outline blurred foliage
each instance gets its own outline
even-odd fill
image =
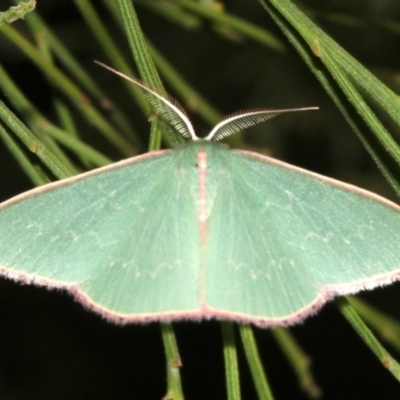
[[[168,0],[136,0],[134,4],[153,59],[166,88],[189,110],[198,133],[203,136],[222,115],[241,109],[257,107],[281,108],[319,106],[321,111],[283,116],[231,138],[230,145],[269,154],[293,164],[358,185],[396,200],[396,196],[359,139],[366,140],[377,152],[377,157],[395,183],[399,178],[396,156],[399,126],[388,107],[375,99],[379,91],[364,87],[364,71],[359,69],[351,76],[348,60],[329,40],[334,39],[395,93],[400,91],[399,67],[400,4],[397,0],[319,1],[264,1],[265,10],[258,1]],[[148,105],[134,88],[95,65],[93,59],[109,63],[130,76],[137,72],[114,0],[38,0],[35,12],[0,29],[0,101],[4,102],[0,132],[1,200],[6,199],[37,184],[103,165],[111,161],[146,151],[149,145]],[[89,399],[161,398],[165,393],[165,368],[159,328],[156,324],[145,326],[114,327],[83,310],[66,295],[18,285],[1,280],[0,287],[0,397],[7,399]],[[267,384],[260,371],[263,363],[275,398],[315,398],[323,394],[327,399],[366,397],[396,398],[400,392],[399,384],[379,364],[334,307],[328,305],[319,315],[290,330],[254,331],[242,326],[235,336],[243,338],[244,349],[238,348],[241,388],[244,399],[261,398]],[[236,359],[225,347],[222,353],[218,323],[174,323],[183,366],[181,370],[185,399],[226,398],[223,360]],[[397,322],[354,300],[353,305],[382,338],[397,346],[399,336]],[[362,295],[395,317],[400,318],[398,285]],[[372,119],[368,119],[342,90],[341,82],[330,75],[329,66],[341,68],[371,110]],[[294,3],[320,28],[319,32],[297,17],[298,27],[281,10]],[[347,113],[348,124],[321,85],[325,78]],[[394,156],[389,156],[379,136],[369,135],[374,129],[391,133]],[[318,53],[335,49],[330,64]],[[234,333],[226,326],[222,336],[232,343]],[[2,0],[0,13],[17,3]],[[163,135],[162,147],[174,143],[170,136]],[[163,327],[165,347],[168,336],[168,328]],[[366,135],[356,137],[353,127]],[[374,117],[382,124],[383,131],[375,124]]]

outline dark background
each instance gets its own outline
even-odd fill
[[[284,52],[277,52],[243,37],[234,42],[216,33],[213,24],[207,21],[197,30],[185,30],[138,5],[137,10],[144,32],[180,73],[224,114],[251,107],[287,108],[292,107],[319,106],[321,111],[284,116],[250,130],[244,135],[248,146],[270,154],[285,161],[368,189],[396,200],[388,185],[318,83],[289,44]],[[5,399],[161,399],[165,390],[165,361],[159,326],[155,324],[139,326],[115,326],[88,312],[64,293],[20,285],[1,279],[0,284],[0,398]],[[315,378],[327,399],[379,398],[394,399],[400,397],[400,386],[364,345],[333,304],[329,304],[317,315],[291,330],[312,361]],[[400,4],[397,0],[381,2],[364,0],[346,2],[304,1],[318,24],[359,60],[397,91],[400,58],[399,35],[376,25],[370,21],[400,21]],[[132,118],[132,122],[142,134],[142,151],[146,150],[149,126],[116,79],[92,63],[94,59],[108,61],[70,0],[38,0],[37,10],[114,101],[119,103]],[[220,327],[217,322],[174,323],[183,364],[181,371],[186,399],[223,399],[225,395]],[[38,69],[0,33],[0,61],[33,103],[50,119],[54,118],[51,101],[52,91]],[[268,330],[256,329],[256,337],[272,389],[277,399],[298,399],[307,398],[299,388],[294,374]],[[0,197],[4,200],[33,186],[4,147],[0,144]],[[233,0],[225,3],[227,11],[268,29],[285,42],[284,38],[257,1]],[[399,318],[399,283],[361,296]],[[89,143],[116,159],[117,155],[96,134],[90,123],[77,116],[80,130]],[[247,365],[238,339],[243,399],[256,399]],[[126,56],[130,59],[127,43],[99,1],[95,3]],[[193,119],[199,134],[207,133],[209,126],[195,115]],[[22,20],[13,25],[23,32],[27,32]],[[0,11],[4,11],[11,3],[1,0]],[[7,101],[0,89],[0,99]]]

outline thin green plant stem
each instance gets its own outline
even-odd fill
[[[76,140],[79,140],[79,135],[75,125],[75,122],[69,108],[65,103],[61,101],[56,101],[54,105],[59,121],[62,131],[67,132],[70,136]],[[81,162],[87,169],[91,169],[94,165],[90,159],[86,154],[79,154],[78,156]]]
[[[69,49],[65,46],[48,25],[40,16],[37,12],[33,14],[28,16],[27,21],[33,31],[40,31],[41,35],[45,36],[46,40],[50,47],[52,53],[70,74],[74,79],[77,82],[89,93],[94,97],[101,100],[105,95],[92,78],[81,66]],[[36,38],[37,42],[41,39]]]
[[[122,18],[123,24],[131,51],[140,74],[144,82],[150,86],[160,90],[163,88],[162,84],[152,60],[149,54],[144,37],[133,4],[128,0],[117,0]],[[161,144],[162,132],[161,128],[162,124],[157,117],[152,120],[151,126],[149,146],[149,150],[156,150],[160,148]]]
[[[163,90],[162,83],[148,50],[144,36],[140,27],[139,21],[132,3],[130,0],[118,0],[119,7],[130,48],[141,76],[144,82],[157,90]],[[172,129],[166,127],[159,118],[155,118],[152,122],[150,136],[149,150],[155,150],[160,148],[162,133],[162,127],[166,129],[166,134],[170,143],[175,146],[183,141],[180,135],[174,134]]]
[[[35,126],[39,120],[44,118],[36,107],[30,102],[22,91],[18,87],[14,82],[6,71],[0,63],[0,85],[3,92],[7,95],[9,103],[18,111],[29,124]]]
[[[28,126],[35,134],[35,140],[39,139],[48,150],[65,166],[69,169],[71,173],[76,173],[77,171],[74,166],[66,156],[64,152],[60,150],[59,146],[49,137],[42,134],[41,127],[50,124],[48,120],[42,116],[38,110],[27,99],[24,95],[14,83],[0,64],[0,80],[2,89],[8,96],[9,101],[14,107],[24,118]]]
[[[39,158],[52,172],[56,177],[60,179],[72,176],[74,174],[54,156],[36,137],[11,111],[6,107],[4,103],[0,101],[0,118],[15,134],[21,141],[31,152],[36,154]]]
[[[132,154],[133,148],[131,144],[123,138],[117,130],[93,107],[85,94],[69,79],[58,69],[42,56],[42,54],[18,32],[10,26],[4,25],[0,27],[0,31],[9,39],[49,76],[55,85],[60,88],[62,92],[69,97],[71,101],[83,115],[87,121],[98,128],[101,133],[123,154],[128,155]]]
[[[362,115],[365,121],[372,131],[375,132],[383,147],[387,149],[394,159],[395,159],[396,163],[400,165],[400,148],[397,143],[373,112],[349,78],[345,74],[343,69],[339,66],[335,58],[335,55],[327,51],[324,57],[332,72],[334,73],[336,80],[344,93],[346,93],[350,101],[358,112]]]
[[[184,400],[184,397],[182,389],[180,374],[180,369],[182,365],[172,324],[163,323],[161,326],[162,335],[166,358],[167,370],[167,392],[163,399],[164,400]]]
[[[3,24],[10,24],[18,19],[22,19],[29,13],[35,9],[36,5],[36,0],[28,0],[23,2],[18,3],[18,5],[10,7],[7,11],[0,12],[0,26]]]
[[[71,53],[69,49],[62,43],[50,28],[37,13],[31,15],[27,18],[27,22],[33,24],[46,36],[46,40],[50,46],[52,52],[63,66],[65,67],[79,84],[89,93],[94,97],[100,100],[106,96],[87,72],[83,69],[79,63]]]
[[[400,197],[400,183],[388,168],[385,161],[371,146],[366,139],[366,135],[365,132],[362,136],[358,135],[359,138],[381,171],[383,175],[398,195]],[[353,96],[353,99],[359,99],[359,105],[356,106],[361,114],[360,109],[368,110],[369,108],[363,100],[352,83],[344,77],[339,68],[338,67],[336,76],[343,89],[344,87],[347,93],[351,92]],[[370,122],[369,126],[372,130],[376,129],[375,132],[385,132],[385,140],[381,141],[383,149],[387,150],[385,143],[397,146],[396,145],[393,139],[376,117],[371,112],[367,118]],[[357,104],[356,100],[352,100],[353,104]],[[400,166],[400,158],[398,163]]]
[[[396,162],[400,165],[400,148],[380,122],[373,112],[365,107],[365,102],[359,103],[359,97],[354,94],[358,93],[358,89],[355,91],[345,83],[345,78],[349,82],[349,78],[366,91],[387,113],[398,126],[400,126],[400,116],[398,110],[398,96],[394,93],[373,75],[348,53],[320,29],[303,13],[289,0],[261,0],[264,5],[268,8],[268,3],[271,3],[279,12],[297,31],[314,51],[314,53],[321,61],[336,80],[350,101],[360,114],[379,140]],[[341,74],[337,74],[340,70]]]
[[[314,74],[331,98],[353,130],[376,164],[395,192],[400,196],[400,185],[393,174],[387,162],[385,161],[380,152],[368,137],[365,125],[360,123],[360,118],[349,111],[348,103],[343,93],[339,91],[329,71],[325,68],[321,67],[320,60],[315,55],[310,46],[300,39],[293,31],[286,20],[266,1],[260,0],[275,22],[281,29],[288,39],[299,53],[308,67]]]
[[[133,126],[129,121],[116,106],[111,106],[106,94],[101,89],[95,81],[91,77],[81,66],[71,53],[57,37],[44,21],[40,17],[37,13],[31,13],[27,18],[27,22],[30,24],[34,24],[42,33],[50,47],[53,54],[74,79],[77,82],[88,92],[107,113],[110,120],[123,132],[126,137],[135,140],[137,136],[135,135]]]
[[[240,400],[241,398],[240,386],[239,371],[237,353],[235,340],[234,327],[232,323],[227,321],[220,322],[221,328],[223,344],[223,350],[225,369],[227,396],[227,400]]]
[[[87,0],[75,0],[75,4],[91,30],[92,30],[94,38],[99,42],[116,69],[129,76],[135,77],[134,73],[119,50],[117,45],[105,27],[91,2]],[[124,80],[123,82],[139,107],[146,116],[149,112],[149,106],[139,89],[135,86]]]
[[[58,142],[63,144],[66,147],[73,151],[80,156],[85,156],[94,166],[99,167],[107,165],[113,161],[109,158],[85,143],[78,138],[73,137],[66,132],[62,130],[51,124],[46,124],[42,126],[42,131],[47,134]]]
[[[350,304],[365,321],[378,333],[380,338],[394,347],[400,352],[400,322],[396,319],[380,311],[374,307],[361,300],[359,297],[353,296],[348,296],[347,298]]]
[[[148,8],[174,23],[186,29],[194,29],[199,28],[202,24],[200,18],[196,16],[191,13],[185,11],[180,7],[176,5],[171,2],[159,1],[138,1],[138,5],[139,4]]]
[[[128,0],[118,0],[120,11],[131,51],[134,56],[137,67],[144,82],[152,87],[161,90],[163,89],[162,84],[155,66],[148,51],[146,42],[140,26],[140,24],[134,8],[132,2]]]
[[[344,71],[368,93],[372,96],[377,103],[380,104],[397,125],[400,126],[400,116],[398,112],[398,99],[397,94],[392,91],[378,79],[361,64],[334,41],[322,31],[318,28],[318,40],[320,40],[324,47],[328,48],[332,56]]]
[[[47,119],[43,118],[39,118],[36,122],[35,126],[30,126],[29,122],[28,125],[32,130],[38,138],[54,155],[57,159],[71,171],[74,175],[80,172],[76,167],[72,161],[68,158],[64,151],[60,147],[58,143],[53,139],[53,137],[45,133],[45,127],[55,128]],[[68,135],[67,131],[62,133],[65,135]]]
[[[213,8],[201,3],[190,0],[173,0],[174,3],[194,12],[215,22],[223,24],[243,35],[256,41],[274,50],[282,52],[285,48],[285,45],[277,37],[266,30],[248,22],[248,21],[242,19],[229,14],[223,11],[217,11]]]
[[[48,121],[25,96],[14,83],[0,64],[0,79],[3,89],[8,96],[14,107],[23,115],[31,129],[35,132],[37,136],[50,151],[56,155],[59,160],[70,169],[74,173],[79,172],[65,155],[64,153],[59,150],[58,146],[54,146],[53,138],[59,143],[63,144],[70,149],[75,151],[79,157],[88,157],[94,166],[102,166],[110,163],[111,160],[84,143],[79,139],[55,126]]]
[[[267,379],[259,354],[254,336],[253,331],[251,326],[247,324],[241,324],[239,328],[243,346],[248,364],[250,369],[251,374],[259,400],[273,400],[274,398]]]
[[[18,145],[0,124],[0,137],[3,141],[5,145],[21,167],[25,173],[34,185],[37,186],[47,183],[43,178],[32,165],[32,164],[26,155]]]
[[[310,359],[307,354],[305,354],[291,334],[287,329],[277,327],[271,330],[271,332],[290,363],[296,374],[301,388],[310,398],[317,399],[322,396],[322,392],[316,382],[310,369]]]
[[[75,122],[71,113],[67,105],[63,102],[57,102],[55,105],[61,128],[65,131],[69,133],[73,138],[78,139],[79,137]]]
[[[35,18],[28,18],[27,23],[30,27],[36,41],[39,50],[48,61],[54,64],[50,46],[47,37],[44,33],[42,26]],[[58,144],[49,136],[44,137],[40,134],[40,138],[58,158],[74,172],[78,172],[75,167]],[[63,102],[59,96],[55,95],[52,98],[54,108],[57,114],[62,107]],[[35,114],[39,116],[39,114],[35,108],[31,107]],[[53,86],[52,81],[46,77],[50,86]],[[43,118],[35,118],[34,121],[43,120]],[[68,111],[65,105],[63,108],[65,113]],[[25,97],[21,92],[19,97]],[[29,103],[28,102],[25,98],[25,103]],[[24,108],[19,110],[23,112]]]
[[[354,309],[344,295],[335,300],[340,311],[354,329],[386,369],[400,382],[400,365],[384,348]]]
[[[128,121],[116,107],[109,107],[109,103],[106,99],[106,96],[75,59],[68,49],[57,38],[50,29],[39,16],[38,13],[30,14],[26,20],[34,35],[39,46],[42,47],[42,43],[46,44],[48,51],[47,57],[51,62],[52,52],[71,74],[85,89],[89,93],[94,97],[103,108],[107,109],[111,120],[123,131],[125,135],[129,136],[134,138],[132,126],[128,122]]]
[[[75,150],[81,150],[79,155],[83,163],[87,165],[103,166],[111,162],[111,160],[91,148],[76,140],[74,140],[78,135],[75,129],[73,129],[74,134],[75,138],[72,137],[71,139],[62,135],[63,134],[59,130],[53,128],[49,132],[63,142],[68,148]],[[54,105],[56,110],[60,110],[63,114],[58,117],[62,118],[69,123],[69,127],[74,128],[71,113],[70,115],[69,111],[66,106],[64,106],[55,100],[55,104]],[[36,24],[32,24],[32,29],[35,33],[39,29],[41,29],[42,25],[36,21]],[[45,54],[51,63],[52,61],[50,54]],[[95,94],[100,94],[97,90]],[[84,150],[84,153],[81,151]]]

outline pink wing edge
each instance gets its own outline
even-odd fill
[[[145,324],[154,322],[165,323],[184,321],[189,321],[200,322],[204,320],[222,320],[240,323],[249,323],[261,328],[266,328],[280,326],[290,326],[301,323],[307,318],[317,313],[323,306],[327,302],[337,296],[357,293],[362,290],[367,290],[387,285],[395,281],[400,279],[400,268],[394,271],[390,274],[383,274],[375,276],[373,280],[360,280],[349,283],[337,285],[328,285],[321,287],[320,293],[315,299],[295,313],[277,318],[271,318],[252,316],[240,313],[214,309],[200,302],[198,310],[176,311],[154,314],[143,314],[137,315],[117,313],[104,307],[100,306],[91,300],[81,289],[79,284],[73,284],[39,278],[33,275],[29,274],[20,273],[4,267],[0,267],[0,275],[4,277],[22,284],[44,286],[48,289],[65,290],[86,309],[100,315],[104,320],[118,325],[137,324]]]

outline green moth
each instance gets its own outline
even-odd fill
[[[325,302],[337,295],[352,293],[390,283],[400,277],[400,207],[384,198],[356,187],[319,175],[249,151],[232,150],[214,141],[284,112],[301,111],[306,109],[270,110],[251,110],[230,115],[218,124],[205,139],[198,139],[186,114],[176,101],[136,80],[124,76],[142,89],[157,112],[183,136],[192,139],[175,149],[156,151],[31,190],[5,202],[0,207],[0,275],[19,281],[67,290],[83,305],[115,323],[137,323],[155,321],[200,320],[213,318],[251,323],[263,327],[294,324],[317,311]]]

